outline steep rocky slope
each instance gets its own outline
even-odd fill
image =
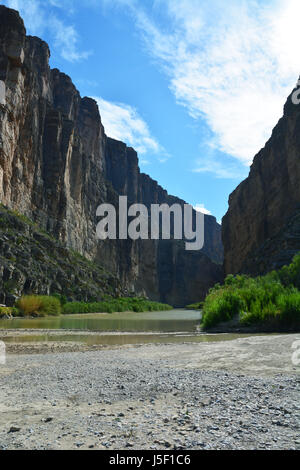
[[[96,102],[89,98],[81,98],[70,78],[56,69],[49,69],[49,49],[47,44],[38,38],[27,36],[23,22],[16,11],[0,6],[0,80],[5,83],[5,103],[0,104],[0,201],[7,207],[27,216],[67,247],[99,263],[117,276],[125,289],[145,294],[154,299],[160,299],[176,305],[181,305],[201,298],[210,286],[222,279],[222,268],[223,252],[221,240],[221,229],[214,217],[205,216],[205,247],[199,252],[186,252],[182,242],[166,241],[97,241],[95,232],[96,226],[96,209],[103,201],[117,205],[119,195],[128,195],[129,202],[142,202],[148,205],[159,202],[183,204],[185,202],[172,197],[148,176],[139,172],[137,153],[123,143],[106,137]]]
[[[11,211],[0,205],[0,304],[13,305],[16,299],[24,292],[34,292],[47,295],[51,293],[64,293],[68,299],[96,300],[101,299],[105,295],[115,296],[124,295],[131,295],[121,285],[117,277],[113,275],[96,263],[88,260],[79,254],[69,249],[62,243],[49,235],[26,217],[15,212]]]
[[[296,252],[300,250],[300,105],[294,105],[290,95],[284,107],[284,114],[274,129],[271,137],[264,147],[255,157],[248,178],[239,185],[229,198],[229,209],[222,222],[222,232],[225,254],[225,270],[227,274],[241,272],[249,273],[253,275],[265,273],[289,263]]]

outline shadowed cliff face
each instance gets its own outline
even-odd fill
[[[300,105],[293,105],[290,95],[284,108],[284,115],[273,130],[271,137],[264,147],[255,157],[248,178],[239,185],[229,198],[229,209],[222,222],[222,232],[225,254],[225,270],[227,274],[241,272],[248,273],[253,275],[265,273],[289,263],[294,255],[300,250]]]
[[[38,38],[27,36],[22,20],[16,11],[0,6],[0,78],[5,84],[5,104],[0,105],[0,201],[8,207],[28,216],[70,248],[99,263],[118,276],[125,289],[178,305],[199,300],[212,285],[222,279],[222,268],[223,252],[221,240],[221,229],[214,217],[205,216],[205,245],[201,252],[185,252],[183,243],[172,241],[96,241],[96,210],[99,204],[108,202],[117,205],[119,195],[127,195],[129,202],[140,202],[149,206],[154,203],[185,203],[170,195],[147,175],[140,173],[136,151],[122,143],[106,137],[96,102],[89,98],[81,98],[70,78],[56,69],[51,70],[48,63],[50,54],[47,44]]]

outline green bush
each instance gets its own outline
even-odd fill
[[[191,310],[201,310],[203,308],[204,302],[195,302],[197,303],[190,304],[185,307],[186,309]]]
[[[60,301],[56,298],[51,296],[41,296],[42,305],[41,309],[44,314],[51,316],[56,316],[60,315],[62,310]]]
[[[33,295],[29,296],[23,296],[17,301],[16,305],[22,315],[27,316],[48,316],[57,316],[61,314],[61,306],[60,302],[56,297],[50,296],[38,296]]]
[[[53,297],[57,298],[62,306],[66,304],[67,302],[67,297],[64,295],[56,293],[55,293],[51,295],[53,296],[51,297]]]
[[[106,313],[121,312],[130,311],[137,312],[154,311],[158,311],[169,310],[174,308],[168,305],[156,302],[149,301],[143,298],[135,298],[123,298],[113,299],[113,298],[100,302],[89,303],[79,302],[70,302],[65,304],[62,309],[64,314],[94,313]]]
[[[280,311],[281,322],[285,325],[291,325],[289,324],[299,325],[300,319],[300,292],[295,290],[294,292],[287,294],[281,295],[278,300],[278,304]]]
[[[204,328],[209,328],[220,322],[229,321],[242,310],[246,306],[243,300],[238,294],[233,291],[224,291],[220,290],[219,292],[213,292],[209,295],[204,304],[203,309],[202,324]]]
[[[17,308],[11,307],[0,307],[0,318],[3,317],[14,317],[18,316],[20,312],[19,311]]]
[[[287,327],[300,328],[300,291],[298,290],[300,285],[300,253],[294,257],[291,264],[269,274],[255,278],[240,275],[234,276],[231,275],[227,276],[223,285],[218,284],[210,290],[204,302],[203,309],[203,314],[201,322],[204,329],[214,326],[221,322],[230,321],[234,316],[238,315],[239,320],[242,325],[258,325],[271,326],[276,328]]]

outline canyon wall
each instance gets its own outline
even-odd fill
[[[242,272],[254,275],[263,274],[290,262],[292,258],[300,249],[300,105],[294,105],[290,95],[284,107],[284,114],[274,129],[270,138],[263,149],[255,157],[248,178],[241,183],[229,197],[229,209],[222,222],[222,235],[225,253],[225,274]]]
[[[100,264],[118,277],[125,293],[133,292],[146,295],[155,300],[162,300],[178,306],[203,298],[209,287],[223,279],[223,250],[221,240],[221,228],[213,216],[205,216],[205,246],[200,252],[185,252],[184,242],[171,240],[160,241],[146,240],[96,241],[96,210],[99,204],[106,202],[117,205],[119,195],[127,195],[129,202],[141,202],[149,207],[153,203],[179,203],[183,206],[184,202],[170,195],[147,175],[140,172],[136,152],[125,144],[106,137],[96,101],[89,98],[82,98],[69,77],[58,70],[49,68],[50,51],[47,44],[37,37],[27,36],[23,22],[16,11],[0,6],[0,79],[5,85],[5,102],[0,105],[0,201],[4,206],[25,215],[69,248]]]

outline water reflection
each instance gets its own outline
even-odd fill
[[[93,335],[89,334],[75,335],[43,335],[39,335],[10,336],[5,338],[5,343],[28,343],[51,342],[78,342],[86,344],[90,346],[94,345],[113,346],[117,346],[135,344],[161,343],[159,344],[191,342],[195,343],[204,342],[229,341],[237,338],[251,336],[246,334],[220,334],[214,335],[204,334],[192,335],[194,334],[186,335],[167,334],[163,335],[158,334],[154,335],[153,334],[145,335],[135,334],[127,335],[129,334]]]
[[[68,329],[98,331],[137,331],[174,332],[178,331],[191,332],[196,330],[201,316],[200,312],[181,310],[173,310],[166,312],[128,313],[115,313],[107,315],[103,314],[67,315],[57,317],[50,317],[34,319],[22,319],[0,320],[0,329]]]
[[[45,334],[41,332],[23,335],[15,335],[3,338],[6,343],[66,342],[78,342],[93,345],[116,346],[134,344],[163,343],[201,342],[224,341],[250,335],[244,334],[198,334],[201,312],[182,310],[174,310],[166,312],[129,313],[69,315],[58,317],[50,317],[34,319],[16,319],[0,321],[0,341],[1,339],[1,329],[33,329],[45,330]],[[58,335],[50,330],[62,330]],[[67,332],[63,333],[63,330],[75,330],[73,333]]]

